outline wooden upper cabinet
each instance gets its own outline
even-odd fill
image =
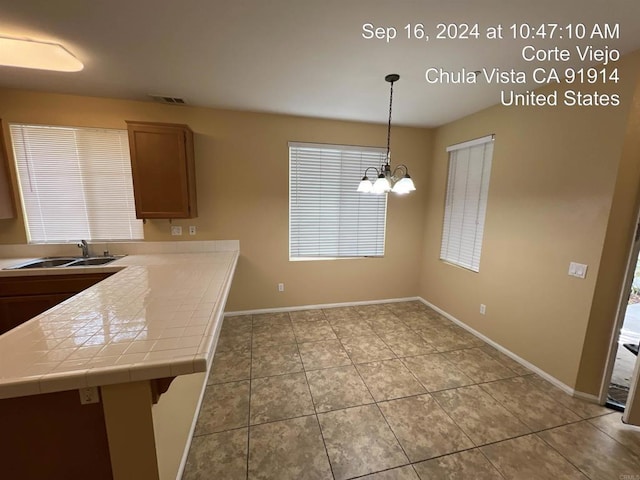
[[[192,218],[197,216],[193,131],[186,125],[127,121],[132,168],[133,184],[137,218],[146,219],[163,219]]]
[[[9,168],[9,160],[4,137],[4,133],[2,120],[0,120],[0,219],[4,219],[15,218],[16,212]]]

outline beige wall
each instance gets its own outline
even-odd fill
[[[433,163],[429,177],[420,295],[518,355],[572,387],[576,385],[595,292],[606,238],[631,101],[640,65],[640,51],[620,63],[622,82],[618,85],[595,85],[599,92],[620,92],[623,105],[617,108],[535,107],[493,107],[437,129],[434,138]],[[439,256],[447,170],[446,146],[492,133],[496,134],[480,274],[442,263]],[[637,190],[639,160],[627,160],[634,165],[621,202],[627,206],[616,218],[614,229],[627,226]],[[596,324],[601,325],[600,332],[611,332],[620,285],[605,294]],[[624,241],[612,242],[608,282],[621,282],[619,271],[628,250]],[[569,261],[589,264],[586,280],[568,277]],[[601,349],[584,375],[591,378],[604,362]],[[594,394],[598,393],[592,381],[584,391]],[[594,340],[606,349],[609,337]],[[487,304],[486,316],[479,315],[480,303]]]
[[[153,103],[38,93],[14,90],[0,89],[0,117],[6,122],[28,122],[45,124],[126,128],[125,120],[187,123],[196,133],[196,163],[199,215],[198,219],[173,222],[182,226],[197,225],[198,233],[195,239],[240,239],[241,256],[227,306],[227,311],[415,296],[418,290],[419,260],[424,219],[428,162],[431,149],[431,131],[424,129],[392,127],[394,163],[407,163],[418,188],[418,192],[405,197],[389,196],[385,258],[310,262],[288,262],[288,141],[385,146],[387,125],[378,125],[188,107],[173,107]],[[0,220],[0,243],[25,243],[26,237],[20,212],[18,220]],[[169,222],[149,221],[145,227],[145,240],[176,240],[169,233]],[[278,293],[278,282],[285,282],[285,292]]]

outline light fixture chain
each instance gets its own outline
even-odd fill
[[[389,112],[388,125],[387,138],[387,142],[386,163],[389,164],[390,162],[390,136],[391,128],[392,110],[393,92],[393,88],[394,82],[390,82],[390,95]]]

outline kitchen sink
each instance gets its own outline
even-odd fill
[[[97,266],[104,265],[123,257],[125,255],[114,255],[110,256],[88,257],[50,257],[40,258],[16,265],[10,267],[6,267],[5,270],[24,269],[51,268],[79,267],[86,266]]]
[[[64,266],[70,266],[68,267],[77,266],[94,266],[103,265],[111,262],[122,257],[108,256],[104,256],[100,257],[91,257],[78,259]]]

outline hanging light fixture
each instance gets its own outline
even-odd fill
[[[385,77],[385,81],[390,82],[390,92],[389,113],[387,135],[387,146],[385,163],[381,166],[379,171],[376,167],[368,167],[365,171],[364,175],[357,189],[358,192],[382,194],[390,191],[399,194],[406,194],[412,191],[416,190],[413,182],[408,172],[408,168],[402,164],[395,167],[392,172],[390,164],[390,139],[392,110],[393,92],[393,84],[401,77],[397,74],[390,74]],[[376,171],[377,178],[373,184],[367,176],[367,172],[372,169]]]

